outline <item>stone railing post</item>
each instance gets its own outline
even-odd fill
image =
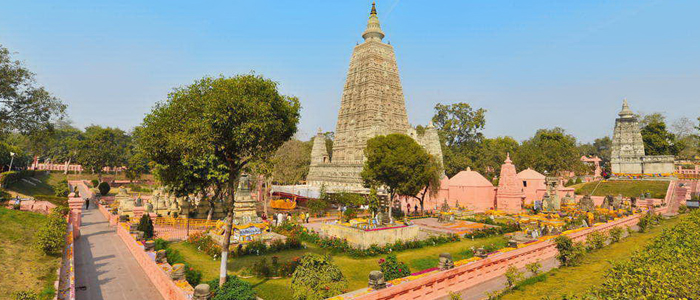
[[[70,209],[70,221],[73,225],[73,230],[74,238],[78,238],[80,235],[80,228],[81,222],[82,208],[85,202],[81,197],[75,197],[75,193],[71,193],[69,196],[68,205]]]
[[[143,206],[137,206],[133,208],[134,220],[131,222],[136,222],[136,223],[140,222],[141,217],[144,215],[145,210]]]

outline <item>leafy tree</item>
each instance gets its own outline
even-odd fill
[[[372,215],[372,219],[374,219],[381,207],[380,199],[379,198],[377,194],[377,190],[376,187],[370,187],[370,192],[367,198],[367,202],[368,208],[371,211]]]
[[[456,103],[448,105],[438,104],[434,107],[436,112],[432,120],[437,129],[443,143],[448,147],[460,146],[472,142],[479,142],[483,137],[482,131],[485,125],[485,115],[486,111],[482,108],[475,110],[467,103]]]
[[[46,126],[53,119],[63,117],[66,106],[58,99],[52,95],[42,87],[36,85],[34,74],[25,67],[20,61],[14,60],[10,57],[10,51],[6,48],[0,45],[0,132],[8,132],[12,130],[16,130],[25,133],[34,131]]]
[[[380,259],[379,263],[381,271],[383,274],[386,281],[388,281],[399,278],[408,277],[411,273],[409,267],[403,262],[399,262],[395,254],[390,254],[384,259]]]
[[[103,127],[96,125],[92,125],[85,129],[84,139],[80,141],[77,160],[83,168],[97,174],[100,181],[105,167],[118,167],[126,165],[126,156],[129,139],[125,132],[117,128]]]
[[[139,140],[141,139],[142,131],[142,127],[138,126],[132,130],[131,135],[131,141],[128,147],[128,157],[126,161],[126,166],[127,168],[125,172],[126,177],[132,181],[140,178],[142,174],[146,174],[150,171],[149,160],[147,155],[140,146]]]
[[[414,198],[419,201],[422,214],[424,211],[425,196],[429,195],[433,196],[438,193],[440,187],[441,169],[438,162],[430,155],[427,163],[417,164],[413,174],[402,187],[396,192],[400,195]]]
[[[24,168],[30,163],[31,159],[21,148],[14,146],[8,144],[0,140],[0,167],[1,165],[0,171],[10,170],[9,169],[11,161],[13,169]],[[14,153],[14,159],[12,158],[11,153]]]
[[[273,159],[274,169],[272,173],[275,181],[281,184],[290,185],[297,184],[306,178],[309,170],[312,142],[304,142],[294,139],[287,141],[276,151]]]
[[[309,209],[310,213],[314,215],[319,216],[319,214],[325,211],[329,206],[329,204],[323,199],[310,199],[307,203],[307,208]]]
[[[414,140],[407,135],[399,134],[392,134],[384,136],[378,136],[368,140],[364,153],[366,158],[361,175],[366,186],[372,187],[385,186],[389,195],[389,216],[391,212],[395,195],[416,195],[425,185],[419,185],[411,178],[417,174],[416,169],[421,173],[428,173],[432,159],[430,155]]]
[[[227,261],[233,222],[232,211],[236,185],[241,174],[248,164],[275,151],[296,132],[299,118],[299,102],[297,98],[279,94],[276,82],[252,74],[216,78],[206,77],[169,94],[167,101],[158,104],[144,120],[141,146],[150,159],[154,161],[158,178],[182,195],[191,190],[211,189],[227,194],[227,222],[224,235],[219,284],[223,285],[226,280]],[[192,178],[197,179],[194,184],[188,180]]]
[[[585,253],[584,246],[578,243],[574,243],[567,235],[561,235],[555,238],[555,244],[558,251],[557,258],[563,266],[573,266],[578,264]]]
[[[663,117],[651,120],[642,128],[641,133],[645,148],[645,153],[648,155],[677,155],[682,150],[683,146],[677,142],[675,135],[667,130],[665,121]]]
[[[523,142],[514,156],[514,162],[520,169],[531,168],[542,173],[547,172],[554,174],[563,171],[583,172],[585,168],[584,164],[580,161],[580,154],[576,145],[576,140],[573,136],[566,134],[562,128],[556,128],[552,129],[541,129],[536,132],[535,136],[530,139]]]
[[[316,300],[324,299],[343,293],[347,287],[347,282],[344,276],[338,267],[331,263],[331,256],[323,256],[313,253],[308,253],[301,258],[298,266],[292,275],[291,286],[293,293],[293,298],[299,300]]]
[[[518,151],[519,143],[511,137],[505,136],[506,137],[487,138],[483,139],[478,145],[477,147],[472,148],[471,159],[472,163],[470,167],[474,170],[482,174],[488,178],[492,178],[499,175],[501,166],[504,162],[505,158],[509,153],[514,154]]]
[[[539,274],[542,266],[540,262],[539,264],[539,261],[535,261],[535,262],[527,264],[526,264],[525,268],[535,276]]]

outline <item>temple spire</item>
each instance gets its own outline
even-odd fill
[[[377,15],[376,6],[374,2],[373,3],[368,22],[367,27],[362,36],[366,41],[374,40],[375,41],[381,41],[385,35],[382,31],[380,25]]]
[[[633,117],[634,114],[629,107],[629,106],[626,99],[626,97],[623,101],[622,109],[618,115],[623,118],[626,118]]]

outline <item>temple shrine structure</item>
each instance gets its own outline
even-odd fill
[[[520,212],[524,205],[531,205],[536,201],[544,199],[548,195],[547,176],[528,168],[518,173],[508,154],[501,168],[498,185],[497,187],[490,181],[479,173],[468,168],[458,173],[451,178],[443,177],[438,192],[433,196],[426,196],[424,207],[426,211],[437,211],[445,202],[452,208],[461,208],[478,212],[484,212],[490,210],[497,210],[512,214]],[[574,196],[574,189],[565,187],[558,179],[555,188],[549,187],[549,192],[555,193],[559,198],[570,197]],[[414,208],[418,202],[411,198],[407,199],[400,199],[400,205],[402,209],[408,207]]]
[[[442,163],[442,152],[437,131],[431,124],[421,128],[414,128],[408,122],[404,96],[393,46],[382,41],[385,35],[381,28],[376,8],[373,2],[366,29],[362,35],[364,41],[354,48],[341,100],[335,132],[335,138],[331,156],[325,148],[325,138],[321,132],[314,139],[310,168],[307,178],[308,185],[317,187],[324,186],[330,190],[340,190],[359,191],[363,190],[360,174],[365,157],[363,152],[368,140],[376,136],[398,133],[406,134],[415,140]]]

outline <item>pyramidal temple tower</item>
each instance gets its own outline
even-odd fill
[[[623,101],[622,110],[618,113],[613,134],[611,154],[611,170],[613,175],[636,174],[670,174],[674,172],[674,157],[671,155],[661,155],[653,156],[645,155],[644,143],[642,138],[640,125],[637,118],[629,107],[626,99]]]
[[[442,154],[436,129],[430,125],[419,131],[409,125],[403,92],[393,46],[382,41],[385,36],[381,28],[375,5],[373,2],[366,29],[362,35],[364,42],[354,47],[339,110],[332,153],[330,162],[324,149],[315,149],[325,145],[319,141],[325,137],[320,133],[316,136],[312,151],[311,164],[307,180],[310,185],[318,186],[323,185],[350,188],[361,188],[362,182],[360,175],[364,160],[363,152],[368,140],[376,136],[397,133],[409,135],[422,145],[442,163]]]

